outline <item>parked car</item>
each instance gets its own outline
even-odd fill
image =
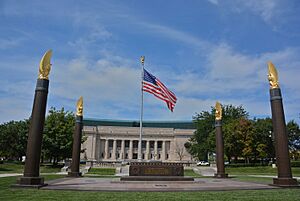
[[[209,162],[205,161],[199,161],[199,163],[198,161],[196,165],[199,166],[208,166],[211,164]]]

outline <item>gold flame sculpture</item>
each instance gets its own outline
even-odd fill
[[[279,88],[278,75],[277,71],[275,67],[272,62],[268,62],[268,78],[271,90],[272,89]]]
[[[141,63],[144,64],[145,58],[145,56],[141,56],[140,59]]]
[[[83,98],[81,95],[77,102],[77,104],[76,111],[77,109],[76,114],[78,116],[83,116]]]
[[[221,120],[222,118],[222,109],[221,105],[217,100],[215,107],[215,111],[216,109],[215,114],[215,119],[217,120]]]
[[[51,65],[50,61],[52,54],[52,50],[48,50],[44,55],[41,60],[40,62],[39,71],[39,75],[38,79],[44,79],[48,80],[49,79],[48,77],[51,69]]]

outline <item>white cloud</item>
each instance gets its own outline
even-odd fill
[[[139,79],[140,75],[139,68],[134,68],[134,64],[127,60],[117,56],[102,55],[102,57],[95,62],[93,62],[84,58],[80,58],[65,62],[59,62],[52,68],[53,80],[51,90],[52,95],[58,97],[63,100],[74,100],[74,104],[77,98],[82,95],[87,106],[85,110],[88,116],[97,112],[103,117],[108,116],[117,118],[121,111],[126,110],[136,110],[139,96]],[[60,66],[64,66],[64,68],[60,68]]]
[[[275,15],[278,13],[277,9],[280,9],[278,4],[280,3],[280,0],[252,0],[250,1],[238,0],[238,2],[241,6],[242,5],[261,16],[264,21],[269,22],[273,17]]]
[[[190,45],[193,47],[202,48],[206,48],[211,46],[209,42],[200,39],[186,32],[171,28],[170,27],[156,24],[141,22],[135,22],[143,27],[144,27],[143,30],[147,29],[148,32],[153,32],[160,35],[160,37],[162,36],[171,39],[182,42],[186,44]]]
[[[24,39],[19,38],[15,38],[13,39],[0,39],[0,50],[3,49],[1,50],[11,49],[9,48],[14,48],[19,45],[23,40],[24,42]]]
[[[289,4],[286,4],[286,1],[280,0],[230,0],[228,1],[220,2],[218,7],[223,7],[225,11],[225,9],[231,11],[229,12],[234,12],[242,14],[248,11],[260,17],[266,23],[274,25],[284,21],[283,18],[287,17],[286,13],[289,13]]]
[[[218,5],[219,3],[219,1],[217,0],[208,0],[208,2],[213,3],[211,4]]]

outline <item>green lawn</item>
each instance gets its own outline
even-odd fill
[[[71,201],[108,200],[112,201],[116,200],[120,201],[143,200],[183,200],[220,200],[224,201],[229,200],[240,200],[247,201],[264,200],[283,201],[281,200],[294,201],[299,200],[300,194],[300,189],[287,189],[265,190],[243,190],[239,191],[199,192],[95,192],[77,191],[49,190],[23,189],[11,188],[10,185],[15,183],[17,177],[6,177],[4,178],[0,178],[0,200],[18,201],[23,200],[38,201],[42,200],[57,201],[55,200]],[[50,179],[59,178],[64,176],[52,175],[50,176],[45,176],[46,181]]]
[[[273,168],[269,166],[259,166],[257,167],[228,167],[225,169],[226,173],[233,175],[275,175],[273,176],[277,175],[277,168]],[[300,168],[298,167],[294,167],[296,168],[292,168],[292,172],[293,176],[300,176]]]
[[[131,200],[189,200],[231,200],[229,201],[236,200],[250,201],[260,200],[258,201],[269,200],[279,201],[284,200],[288,201],[299,200],[300,194],[300,188],[294,189],[255,190],[218,191],[198,192],[93,192],[79,191],[49,190],[25,189],[11,188],[10,186],[16,183],[17,177],[5,177],[0,179],[0,200],[8,201],[27,200],[34,201],[45,200],[49,200],[53,201],[58,200],[69,201],[102,200],[120,200],[124,201]],[[238,175],[231,179],[237,180],[264,183],[272,183],[272,178],[250,177],[245,174],[268,174],[266,173],[276,174],[276,170],[273,172],[267,168],[256,167],[254,168],[226,168],[227,173]],[[110,175],[112,178],[116,170],[114,168],[92,168],[91,173],[100,175]],[[65,176],[57,175],[45,175],[46,184],[51,179],[62,178]],[[9,172],[7,169],[19,170],[24,171],[21,167],[16,166],[4,166],[0,167]],[[193,172],[190,168],[184,171],[186,176],[201,177]],[[299,169],[296,169],[296,175]]]
[[[15,163],[3,163],[5,164],[0,164],[0,174],[9,173],[23,173],[24,169],[24,165],[23,164]],[[60,172],[60,167],[54,167],[50,164],[48,165],[41,165],[40,170],[41,173],[49,173]]]
[[[184,176],[188,176],[196,178],[204,177],[203,176],[198,174],[193,171],[193,169],[184,169]]]
[[[7,173],[22,173],[24,169],[24,165],[20,164],[12,163],[3,163],[5,164],[0,164],[0,174]]]
[[[91,169],[88,173],[88,174],[99,175],[115,175],[115,173],[116,169],[114,168],[91,168]]]

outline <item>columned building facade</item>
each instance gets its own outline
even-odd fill
[[[139,131],[139,122],[131,121],[103,120],[98,120],[86,119],[82,122],[84,123],[83,132],[87,139],[82,145],[82,147],[85,151],[81,155],[81,159],[89,161],[100,162],[104,162],[133,161],[138,159]],[[155,160],[168,162],[175,161],[189,162],[193,160],[191,156],[187,151],[184,145],[193,135],[195,128],[193,122],[173,122],[162,121],[158,122],[143,122],[142,147],[142,159],[147,161],[150,160]]]

